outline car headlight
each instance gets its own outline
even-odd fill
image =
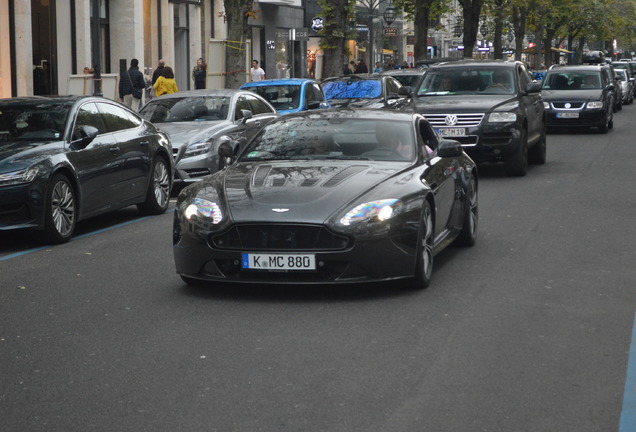
[[[598,109],[603,108],[603,102],[601,101],[593,101],[587,103],[587,108],[594,109]]]
[[[191,221],[196,221],[203,219],[216,225],[222,221],[223,215],[220,207],[216,202],[212,202],[201,198],[194,198],[190,203],[186,205],[183,211],[183,214],[185,218]]]
[[[550,103],[545,101],[543,103],[544,105],[544,109],[550,109]]]
[[[203,141],[200,141],[189,145],[184,153],[183,158],[188,158],[208,153],[210,151],[212,144],[211,140],[207,140]]]
[[[359,223],[378,222],[383,222],[391,218],[396,214],[397,214],[401,206],[401,202],[397,199],[384,199],[361,204],[348,211],[340,220],[340,225],[349,226]]]
[[[6,186],[22,184],[26,183],[30,183],[36,177],[39,172],[39,167],[32,167],[27,169],[8,173],[0,174],[0,186]]]
[[[517,118],[517,114],[510,112],[494,112],[489,115],[489,117],[488,121],[491,122],[515,122]]]

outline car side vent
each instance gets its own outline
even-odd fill
[[[351,166],[337,173],[325,182],[323,186],[326,187],[332,187],[336,186],[346,179],[364,170],[368,167],[364,166]]]
[[[253,176],[252,185],[258,187],[262,187],[264,184],[272,168],[272,165],[263,165],[258,167]]]
[[[277,177],[272,180],[272,186],[277,187],[284,186],[286,182],[286,179],[283,177]]]

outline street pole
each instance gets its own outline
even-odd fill
[[[93,96],[103,96],[102,92],[101,77],[101,48],[100,25],[100,0],[92,0],[91,8],[92,6],[91,45],[91,52],[93,68],[93,79],[94,87]]]

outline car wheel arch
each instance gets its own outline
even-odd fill
[[[77,211],[77,222],[82,218],[82,207],[83,199],[82,192],[79,186],[79,182],[74,171],[68,166],[62,165],[51,171],[48,180],[49,182],[55,175],[59,174],[63,175],[67,178],[69,182],[72,187],[75,194],[76,207]]]

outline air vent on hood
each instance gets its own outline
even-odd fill
[[[272,168],[272,165],[260,165],[256,170],[253,175],[252,181],[252,185],[258,187],[262,187]]]
[[[337,173],[324,183],[323,187],[332,187],[336,186],[346,179],[366,169],[366,166],[351,166]]]

